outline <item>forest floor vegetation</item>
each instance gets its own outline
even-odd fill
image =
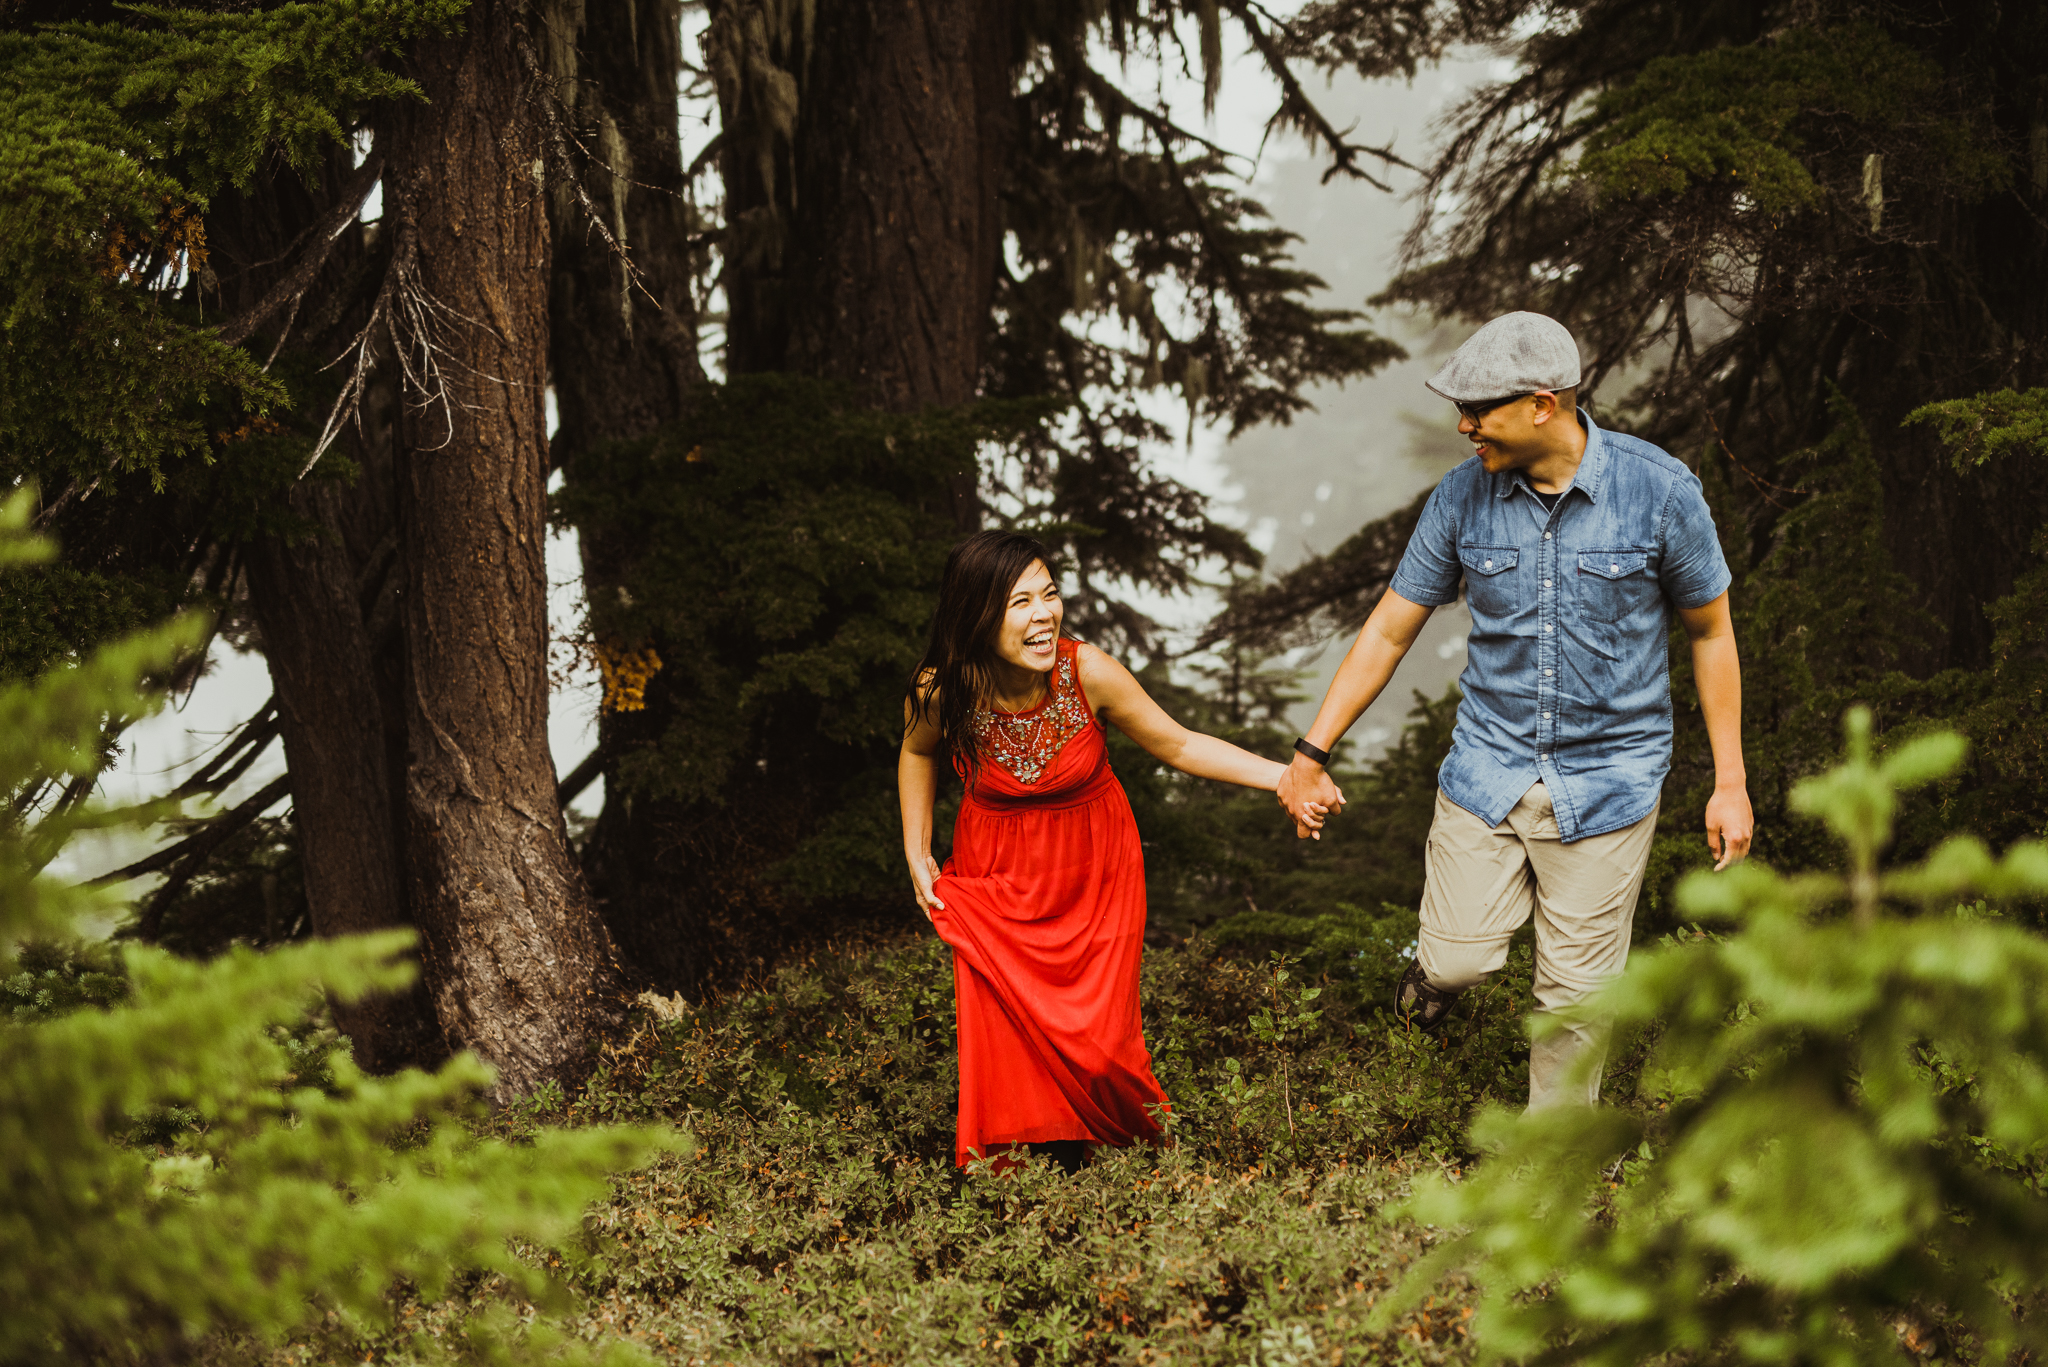
[[[555,1128],[628,1120],[666,1122],[692,1134],[695,1146],[616,1180],[610,1197],[589,1211],[578,1247],[533,1253],[574,1295],[556,1306],[533,1306],[494,1277],[475,1277],[435,1305],[398,1298],[392,1328],[370,1334],[338,1326],[275,1351],[273,1362],[427,1362],[474,1356],[471,1329],[502,1353],[536,1327],[550,1337],[682,1363],[1466,1362],[1470,1288],[1457,1277],[1387,1332],[1367,1329],[1371,1310],[1435,1235],[1391,1214],[1419,1171],[1456,1173],[1470,1157],[1462,1138],[1474,1106],[1526,1096],[1527,948],[1488,989],[1468,994],[1443,1041],[1410,1032],[1377,1006],[1402,959],[1353,951],[1349,970],[1306,977],[1294,960],[1230,955],[1202,937],[1148,955],[1143,983],[1148,1040],[1174,1109],[1166,1148],[1100,1152],[1074,1177],[1041,1158],[1006,1173],[951,1165],[956,1076],[951,968],[944,946],[926,937],[883,948],[813,957],[708,1003],[644,997],[634,1030],[608,1047],[598,1076],[573,1100],[549,1090],[496,1117],[491,1128],[515,1142]]]

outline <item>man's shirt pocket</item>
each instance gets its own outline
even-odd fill
[[[1648,551],[1636,549],[1584,550],[1578,552],[1577,596],[1580,613],[1588,620],[1605,624],[1621,623],[1633,613],[1657,600],[1661,591],[1650,569]]]
[[[1459,553],[1465,576],[1470,606],[1474,613],[1503,618],[1514,615],[1519,609],[1519,548],[1510,546],[1461,545]]]

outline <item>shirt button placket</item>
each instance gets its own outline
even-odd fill
[[[1557,576],[1557,542],[1548,527],[1538,547],[1539,603],[1543,626],[1539,639],[1539,659],[1537,737],[1537,756],[1540,767],[1554,754],[1555,730],[1552,715],[1554,711],[1554,675],[1558,646],[1558,592],[1555,587]],[[1555,526],[1555,509],[1550,523]]]

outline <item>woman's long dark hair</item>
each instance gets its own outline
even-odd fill
[[[1047,548],[1034,538],[1016,532],[984,531],[965,539],[952,550],[946,564],[927,651],[909,680],[908,694],[914,719],[936,721],[943,750],[972,771],[979,763],[971,727],[972,714],[991,693],[998,634],[1012,588],[1036,561],[1052,569],[1055,563]]]

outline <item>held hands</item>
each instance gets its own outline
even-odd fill
[[[1295,822],[1298,838],[1312,838],[1320,840],[1322,828],[1328,817],[1341,813],[1345,800],[1341,791],[1322,766],[1304,756],[1297,756],[1282,774],[1276,792],[1276,800]]]
[[[1746,857],[1750,849],[1754,823],[1751,804],[1744,786],[1737,784],[1725,787],[1717,787],[1705,810],[1705,824],[1709,850],[1717,858],[1713,871],[1718,872]]]
[[[941,871],[935,860],[928,853],[920,857],[912,857],[909,862],[915,896],[921,911],[931,920],[933,910],[944,910],[944,904],[935,895],[934,884]]]

